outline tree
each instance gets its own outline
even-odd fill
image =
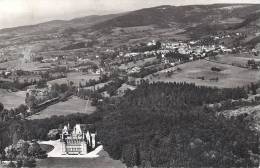
[[[3,114],[4,116],[3,112],[4,110],[4,105],[0,102],[0,121],[3,121],[4,117]]]
[[[18,107],[16,110],[16,114],[20,114],[22,119],[25,119],[27,112],[28,107],[26,105],[22,104],[19,106]]]
[[[28,107],[30,110],[33,109],[37,106],[37,101],[35,97],[35,96],[27,94],[26,95],[25,102]]]
[[[37,86],[35,87],[39,88],[43,88],[47,87],[47,81],[46,80],[42,80],[38,82],[37,81]]]
[[[0,153],[0,164],[1,164],[4,158],[4,153]]]
[[[66,84],[61,84],[59,88],[61,93],[64,93],[68,91],[69,89],[68,85]]]
[[[21,146],[19,150],[20,150],[20,154],[23,156],[28,156],[30,144],[29,146],[29,143],[25,141],[23,142],[22,142]]]
[[[52,140],[57,140],[59,137],[59,130],[57,129],[53,129],[51,130],[50,130],[48,134],[48,138]]]
[[[6,157],[12,162],[16,157],[18,153],[14,146],[12,145],[10,146],[5,148]]]
[[[156,48],[159,49],[161,48],[161,43],[162,42],[158,41],[156,43]]]
[[[4,106],[0,101],[0,112],[1,114],[4,109]]]
[[[251,85],[252,94],[255,95],[257,94],[257,85],[252,82]]]
[[[241,146],[234,146],[234,142],[237,141],[241,144],[244,144],[244,152],[253,149],[255,145],[246,142],[254,138],[255,134],[244,118],[235,117],[231,119],[219,116],[214,112],[207,112],[203,109],[203,105],[217,103],[231,99],[236,99],[245,98],[247,95],[243,88],[225,89],[221,89],[205,87],[199,87],[194,84],[178,83],[156,83],[150,84],[143,80],[139,86],[133,91],[128,93],[124,96],[117,100],[106,100],[101,103],[99,107],[100,112],[103,116],[102,125],[98,131],[105,149],[114,159],[122,159],[127,166],[132,167],[146,161],[150,161],[153,167],[190,167],[191,164],[194,167],[216,167],[220,159],[230,158],[228,161],[220,163],[223,167],[227,162],[230,167],[242,167],[243,164],[248,163],[254,165],[249,155],[240,155],[237,151],[235,156],[230,157],[230,151],[234,151]],[[238,166],[234,163],[238,159],[242,159],[242,163]],[[220,153],[222,148],[227,150]],[[204,159],[204,154],[209,158]]]
[[[123,146],[122,153],[122,158],[124,162],[125,163],[129,166],[133,167],[133,166],[137,165],[137,153],[135,145],[131,144],[127,144]]]
[[[35,143],[32,143],[28,149],[28,154],[31,156],[33,156],[37,158],[41,152],[41,148],[39,144],[37,142],[33,142]]]
[[[11,162],[8,164],[8,168],[16,168],[16,167],[15,163]]]

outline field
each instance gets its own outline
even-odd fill
[[[228,18],[224,20],[221,21],[221,23],[226,24],[230,24],[239,23],[243,22],[243,20],[239,18],[233,17],[232,18]]]
[[[231,64],[239,66],[246,66],[248,62],[248,60],[254,59],[257,63],[258,62],[260,61],[260,57],[252,56],[252,54],[242,53],[240,54],[231,54],[219,55],[215,57],[215,60],[219,62],[224,63]]]
[[[59,84],[66,83],[67,85],[68,81],[72,81],[75,85],[79,85],[79,83],[84,84],[91,79],[97,79],[95,80],[99,79],[99,75],[93,74],[87,74],[80,72],[70,72],[72,73],[68,73],[66,78],[63,78],[50,81],[48,83],[52,84],[56,83]]]
[[[101,157],[95,158],[49,158],[42,160],[37,161],[37,168],[126,168],[126,167],[122,162],[118,160],[114,160],[111,158],[109,156],[106,151],[101,151],[100,156]]]
[[[174,72],[169,78],[164,71],[157,72],[158,76],[152,75],[147,76],[146,79],[148,79],[152,82],[160,81],[169,82],[183,82],[194,83],[198,85],[207,86],[226,88],[241,87],[250,84],[251,82],[255,82],[260,79],[260,71],[241,68],[229,65],[216,63],[203,60],[197,60],[197,61],[186,63],[166,70],[175,70]],[[211,68],[216,67],[222,70],[220,72],[212,71]],[[175,69],[180,68],[179,72]],[[218,78],[218,81],[214,80],[214,79]]]
[[[93,86],[85,87],[84,88],[84,89],[89,90],[99,89],[104,87],[106,85],[112,82],[110,81],[103,83],[99,83]]]
[[[141,66],[148,62],[152,62],[156,60],[156,57],[149,57],[151,58],[147,58],[143,60],[139,60],[135,62],[137,63],[132,62],[134,61],[128,63],[125,65],[126,64],[121,64],[119,68],[120,69],[126,70],[127,69],[137,66]]]
[[[92,106],[91,106],[89,101],[80,99],[76,97],[73,97],[67,101],[58,103],[50,106],[38,113],[32,116],[28,117],[28,119],[41,119],[48,118],[54,115],[59,116],[65,116],[71,114],[78,113],[82,113],[89,114],[95,111],[96,108]]]
[[[2,63],[0,63],[0,68],[11,70],[12,69],[18,69],[26,71],[33,71],[44,70],[51,69],[53,66],[49,63],[30,62],[26,63],[21,59],[17,59],[17,60],[10,61]]]
[[[0,89],[0,102],[3,103],[4,107],[7,109],[15,108],[22,104],[25,104],[25,98],[26,94],[25,91],[12,92],[4,89]]]

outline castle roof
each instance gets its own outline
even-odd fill
[[[66,129],[67,129],[69,134],[74,133],[72,132],[77,133],[85,133],[89,131],[91,133],[95,133],[96,131],[93,125],[94,124],[76,124],[73,128],[69,128],[69,126],[65,126],[63,130]]]

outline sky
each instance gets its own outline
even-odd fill
[[[178,6],[180,5],[201,4],[224,3],[260,3],[260,0],[0,0],[0,29],[3,28],[13,27],[25,25],[35,24],[52,20],[66,20],[74,18],[79,17],[96,14],[101,15],[105,14],[116,13],[135,10],[138,9],[156,6],[163,5],[174,5]]]

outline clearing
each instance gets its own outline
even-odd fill
[[[247,66],[248,60],[252,60],[253,58],[256,62],[260,62],[260,57],[256,56],[254,56],[251,54],[246,53],[242,53],[240,54],[232,54],[218,55],[214,58],[210,58],[214,61],[214,60],[219,62],[228,64],[238,66],[243,66],[243,67]]]
[[[255,105],[257,106],[249,106],[243,107],[233,110],[227,110],[220,112],[222,113],[226,116],[228,117],[237,116],[242,114],[246,114],[245,113],[252,117],[254,121],[253,122],[254,128],[258,131],[260,131],[260,105]]]
[[[56,83],[59,84],[63,84],[63,83],[67,84],[69,82],[67,81],[72,81],[75,85],[79,85],[80,82],[83,85],[85,85],[86,81],[90,81],[88,80],[93,79],[98,80],[100,75],[94,74],[89,74],[81,72],[70,72],[72,73],[68,73],[66,78],[62,78],[50,81],[48,83],[52,84]]]
[[[247,69],[219,63],[211,62],[204,60],[198,60],[196,61],[190,62],[173,67],[156,73],[157,74],[147,76],[145,79],[149,79],[152,82],[160,81],[167,82],[181,82],[194,83],[197,85],[217,87],[224,88],[228,88],[241,87],[249,84],[252,82],[257,82],[260,78],[260,71],[256,70],[251,70]],[[212,67],[216,67],[220,69],[220,72],[210,70]],[[167,74],[166,71],[174,71],[170,78]],[[175,69],[179,68],[179,70]],[[215,79],[218,78],[218,80]]]
[[[0,89],[0,102],[4,104],[5,109],[17,108],[19,105],[24,104],[25,104],[26,91],[22,91],[14,92],[4,89]]]
[[[91,107],[90,101],[81,99],[76,97],[72,97],[67,101],[58,103],[50,106],[43,110],[38,113],[28,117],[28,119],[32,119],[31,120],[35,119],[39,119],[50,118],[50,117],[55,115],[58,116],[65,116],[70,114],[81,113],[89,114],[93,113],[96,109],[96,107],[92,106]]]
[[[59,140],[55,140],[57,141],[48,141],[40,142],[41,145],[44,144],[55,146],[55,148],[48,153],[48,158],[46,159],[41,160],[37,160],[37,168],[45,168],[49,167],[54,168],[102,168],[106,167],[115,168],[126,168],[126,166],[119,160],[114,160],[109,156],[107,152],[104,151],[102,146],[97,147],[94,151],[91,152],[86,155],[66,155],[66,157],[59,155],[59,154],[61,150],[61,146]]]
[[[59,140],[51,141],[46,141],[38,142],[42,145],[50,145],[54,147],[48,154],[48,157],[52,157],[57,158],[57,157],[68,158],[94,158],[99,157],[98,153],[103,150],[103,146],[102,145],[97,147],[95,150],[90,152],[85,155],[62,155],[62,145],[60,141],[60,138]]]

